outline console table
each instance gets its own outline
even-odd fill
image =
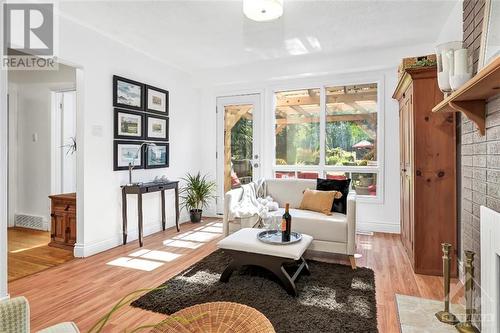
[[[137,194],[138,210],[138,236],[140,247],[143,247],[143,220],[142,199],[142,195],[148,193],[161,192],[161,204],[162,228],[164,231],[166,226],[165,211],[165,190],[175,189],[176,222],[176,228],[178,232],[180,231],[179,226],[179,196],[178,181],[169,181],[165,182],[154,182],[142,183],[131,185],[122,186],[122,207],[123,229],[123,245],[127,244],[127,194]]]

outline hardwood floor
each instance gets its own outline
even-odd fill
[[[116,303],[123,296],[137,289],[155,287],[201,259],[216,249],[216,243],[222,230],[220,220],[207,219],[201,224],[195,225],[188,223],[181,225],[181,234],[177,233],[172,229],[146,237],[144,247],[140,249],[136,241],[85,259],[76,259],[67,263],[10,283],[9,290],[12,296],[23,295],[30,301],[32,331],[63,321],[75,321],[83,333],[86,331]],[[395,302],[395,293],[438,299],[442,297],[441,279],[437,277],[416,275],[412,271],[398,235],[384,234],[376,234],[372,236],[358,235],[358,252],[363,256],[357,259],[357,265],[372,268],[375,272],[379,333],[399,332]],[[106,332],[117,332],[146,323],[153,323],[164,319],[161,315],[126,306],[113,316]],[[339,262],[349,265],[348,258],[327,258],[321,256],[323,260]],[[453,282],[452,294],[461,287]]]
[[[44,270],[61,264],[73,259],[72,251],[47,246],[50,241],[50,234],[49,232],[17,227],[8,228],[8,281],[10,282],[15,280]]]

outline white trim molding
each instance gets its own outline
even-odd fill
[[[88,244],[76,243],[74,249],[75,257],[88,257],[99,253],[122,245],[123,243],[123,236],[121,232],[112,237]],[[157,233],[162,231],[161,223],[153,225],[146,225],[144,228],[144,237]],[[127,240],[127,244],[138,240],[138,228],[128,229]],[[187,221],[182,223],[188,223]],[[145,249],[147,246],[145,243]]]
[[[480,221],[481,259],[481,331],[484,333],[495,333],[500,332],[500,246],[500,213],[483,206],[480,207]]]
[[[381,233],[389,233],[400,234],[400,224],[396,222],[392,223],[377,221],[359,221],[359,219],[356,223],[356,228],[357,232],[364,233],[380,232]]]

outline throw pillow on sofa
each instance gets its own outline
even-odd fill
[[[322,213],[326,215],[331,215],[331,208],[334,201],[341,198],[342,194],[337,191],[322,191],[306,189],[304,192],[302,201],[300,205],[299,209],[308,210],[314,211]]]
[[[332,212],[336,212],[344,214],[348,213],[347,212],[347,197],[349,193],[349,190],[351,179],[340,180],[332,179],[325,179],[317,178],[317,184],[316,189],[323,191],[337,191],[342,193],[342,197],[338,200],[334,200],[331,209]]]

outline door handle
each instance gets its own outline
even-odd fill
[[[254,163],[253,167],[254,165],[254,168],[258,168],[259,166],[259,164],[258,163]]]

